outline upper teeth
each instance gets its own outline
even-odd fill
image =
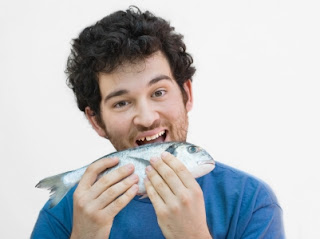
[[[161,132],[152,136],[142,137],[144,138],[139,139],[139,141],[146,141],[144,140],[150,141],[155,139],[161,136],[166,132],[164,131]]]

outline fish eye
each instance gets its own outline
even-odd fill
[[[198,152],[199,151],[198,147],[194,146],[189,146],[188,148],[188,152],[192,154]]]

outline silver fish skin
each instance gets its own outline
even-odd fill
[[[97,180],[104,175],[120,167],[129,163],[133,163],[135,167],[134,173],[139,176],[139,180],[138,184],[139,188],[138,194],[146,196],[146,192],[144,184],[144,179],[146,176],[145,169],[150,164],[149,160],[153,157],[160,157],[161,153],[165,151],[169,152],[182,162],[192,174],[194,178],[197,178],[203,176],[213,170],[215,166],[215,162],[211,156],[203,149],[195,145],[184,142],[166,142],[164,143],[153,143],[112,153],[100,158],[93,162],[95,162],[103,158],[119,157],[119,163],[115,166],[106,170],[99,175]],[[38,188],[45,188],[50,190],[50,198],[51,202],[50,207],[51,208],[58,204],[71,188],[77,184],[90,164],[81,168],[56,175],[42,179],[36,186]]]

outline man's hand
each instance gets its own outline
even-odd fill
[[[135,167],[131,164],[126,165],[105,175],[98,180],[97,179],[98,175],[106,169],[116,165],[118,162],[118,158],[104,158],[90,165],[81,179],[73,197],[74,202],[73,225],[71,239],[86,238],[109,238],[109,236],[114,217],[131,201],[138,191],[138,175],[132,174]]]
[[[203,193],[199,185],[191,174],[181,162],[172,155],[166,152],[161,155],[162,159],[152,158],[150,162],[152,166],[148,166],[146,170],[147,176],[145,183],[147,193],[155,209],[159,225],[164,235],[167,239],[172,238],[182,238],[186,239],[191,238],[211,238],[207,225],[206,218],[205,208],[204,204]]]

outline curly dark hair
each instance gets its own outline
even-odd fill
[[[101,124],[100,107],[101,98],[98,81],[98,76],[99,72],[110,73],[123,63],[136,61],[145,59],[157,51],[163,52],[167,59],[174,77],[181,90],[184,102],[188,99],[183,85],[189,78],[191,81],[196,69],[192,66],[193,60],[190,54],[186,52],[186,47],[183,41],[183,36],[175,32],[173,27],[168,22],[161,18],[154,15],[148,11],[142,12],[136,7],[131,7],[125,11],[118,11],[107,16],[102,19],[95,24],[84,29],[79,35],[79,37],[73,40],[72,45],[71,53],[68,59],[66,71],[67,77],[67,84],[73,91],[76,97],[79,109],[84,112],[88,105],[97,117],[97,119]]]

